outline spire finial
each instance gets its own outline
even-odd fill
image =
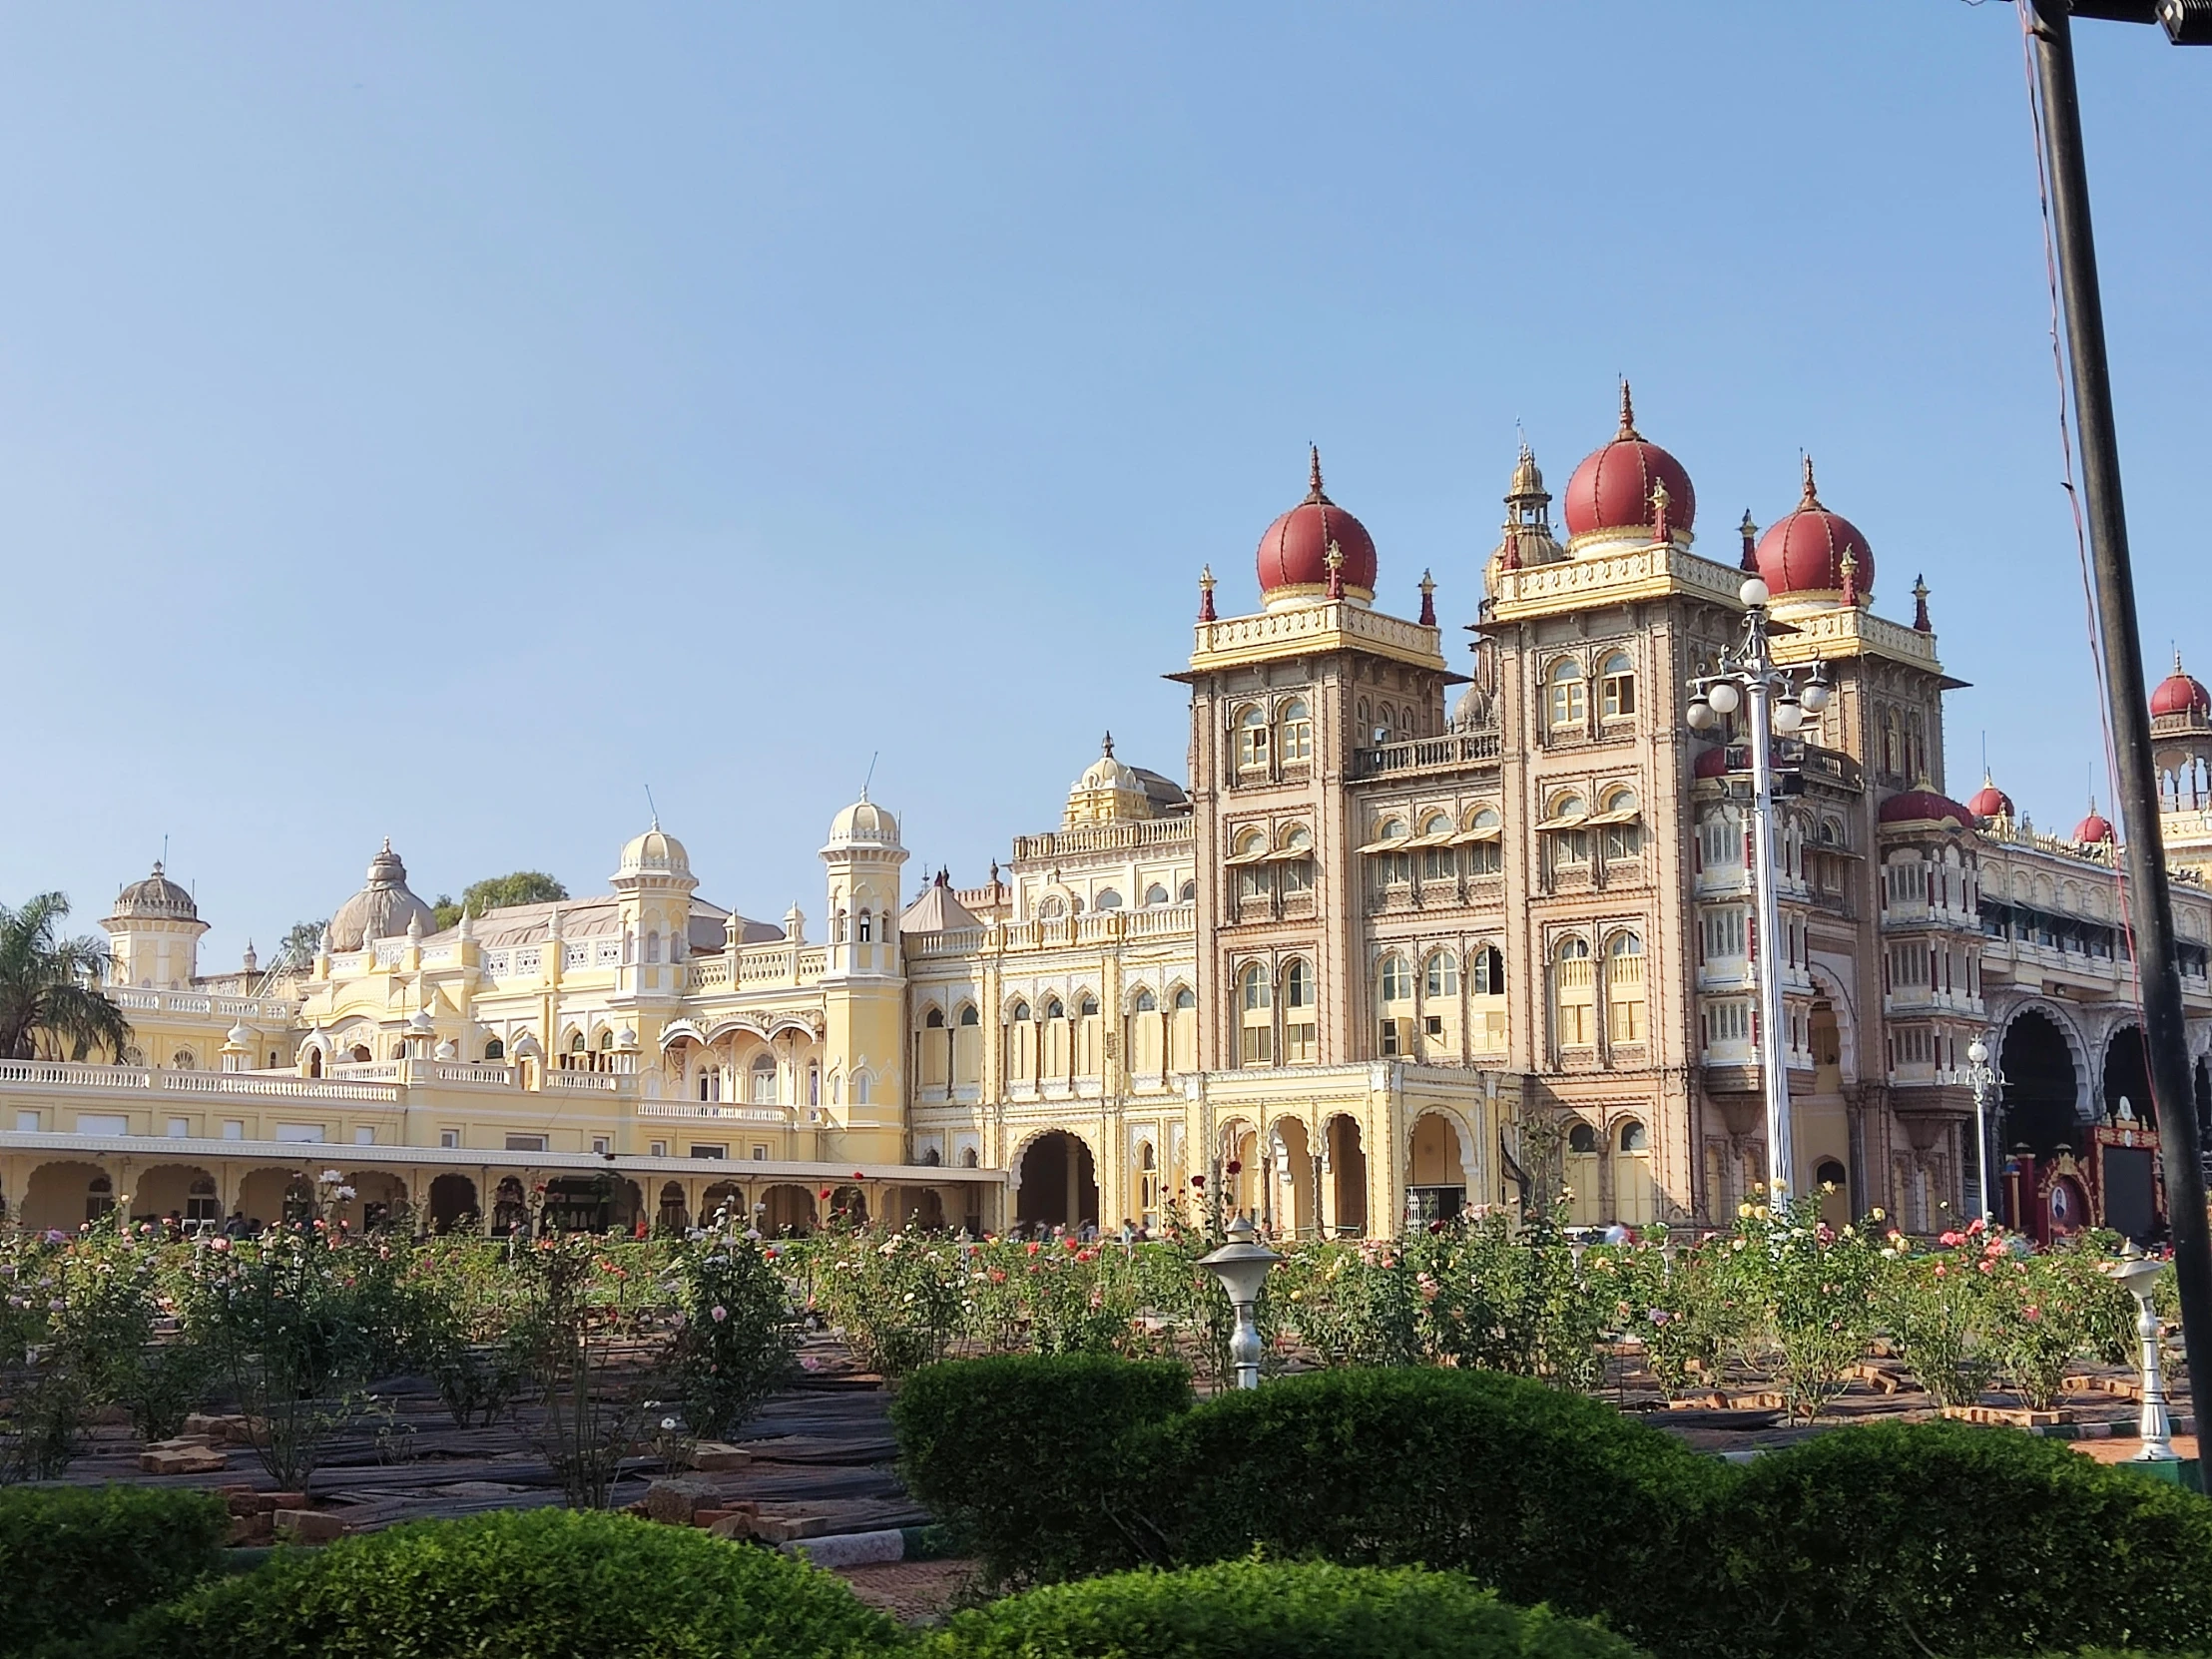
[[[1802,454],[1803,482],[1803,506],[1818,506],[1818,501],[1813,458],[1808,450]]]
[[[1747,572],[1757,572],[1756,548],[1757,526],[1747,506],[1739,526],[1742,545],[1740,568]]]
[[[1930,591],[1923,576],[1917,575],[1913,591],[1915,599],[1915,619],[1913,625],[1916,631],[1927,633],[1932,631],[1928,602]]]
[[[1324,491],[1322,466],[1319,455],[1318,444],[1310,443],[1310,500],[1319,501],[1326,499]]]
[[[1114,742],[1110,730],[1104,734],[1102,742],[1102,758],[1112,758],[1114,754]]]
[[[1640,436],[1635,429],[1631,385],[1625,374],[1620,381],[1620,428],[1616,438],[1635,438]]]
[[[1433,597],[1436,585],[1430,572],[1425,570],[1418,586],[1422,597],[1418,621],[1422,626],[1433,627],[1437,624]]]
[[[1217,620],[1214,596],[1216,581],[1209,564],[1203,567],[1199,581],[1202,597],[1198,620],[1202,622],[1212,622]]]

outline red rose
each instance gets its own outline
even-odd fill
[[[1241,1161],[1232,1160],[1225,1166],[1227,1174],[1233,1177],[1241,1173],[1242,1167]]]

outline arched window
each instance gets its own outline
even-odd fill
[[[484,1050],[484,1060],[488,1063],[504,1061],[505,1049],[502,1039],[494,1037],[486,1042]]]
[[[1616,1044],[1642,1043],[1646,1036],[1646,998],[1643,944],[1639,935],[1629,930],[1616,933],[1608,940],[1606,966],[1607,1025],[1609,1041]]]
[[[656,929],[648,931],[646,949],[646,962],[654,964],[661,962],[661,935]]]
[[[1047,895],[1038,904],[1038,915],[1042,920],[1055,920],[1064,917],[1067,912],[1064,900],[1059,895]]]
[[[1622,1123],[1618,1132],[1618,1148],[1625,1153],[1640,1153],[1648,1150],[1648,1131],[1642,1122],[1631,1119]]]
[[[1496,946],[1485,944],[1476,947],[1469,964],[1470,990],[1477,995],[1502,995],[1506,989],[1503,955]]]
[[[1272,990],[1266,965],[1252,962],[1241,971],[1238,982],[1239,1026],[1240,1039],[1239,1062],[1247,1066],[1265,1066],[1273,1063],[1273,1029]]]
[[[1093,907],[1097,910],[1110,910],[1122,907],[1123,899],[1117,890],[1109,887],[1099,891],[1094,898]]]
[[[1426,815],[1421,822],[1418,839],[1422,842],[1420,876],[1425,883],[1449,883],[1455,881],[1457,873],[1457,851],[1450,843],[1453,830],[1451,821],[1444,814]]]
[[[1133,1011],[1140,1013],[1149,1013],[1157,1011],[1157,999],[1149,989],[1139,989],[1132,1002]]]
[[[1017,999],[1010,1012],[1010,1020],[1017,1023],[1028,1021],[1031,1017],[1030,1005],[1023,1000]]]
[[[1148,885],[1144,897],[1144,906],[1149,907],[1167,905],[1170,900],[1167,887],[1163,884],[1155,882]]]
[[[1606,658],[1600,668],[1600,717],[1608,721],[1627,718],[1635,713],[1635,683],[1632,663],[1626,653],[1616,652]]]
[[[1313,729],[1309,705],[1304,698],[1292,698],[1283,707],[1280,720],[1280,757],[1285,764],[1305,763],[1312,759]]]
[[[863,908],[858,912],[856,926],[856,942],[870,942],[872,938],[872,914],[869,909]]]
[[[1544,827],[1547,830],[1554,867],[1585,866],[1590,862],[1590,834],[1587,826],[1589,818],[1586,802],[1576,793],[1564,792],[1552,799]]]
[[[924,1027],[931,1030],[942,1030],[946,1024],[943,1012],[939,1009],[932,1007],[927,1012],[924,1019]]]
[[[1195,1010],[1195,994],[1189,987],[1179,987],[1175,994],[1173,1006],[1177,1012]]]
[[[1236,736],[1237,765],[1240,772],[1265,772],[1269,763],[1269,724],[1265,711],[1255,706],[1244,709],[1238,717]]]
[[[1462,834],[1467,872],[1473,876],[1495,875],[1502,870],[1501,846],[1502,825],[1498,811],[1484,806],[1471,814]]]
[[[1241,831],[1235,839],[1232,861],[1236,867],[1236,894],[1240,902],[1265,898],[1271,890],[1270,872],[1265,860],[1268,849],[1267,833],[1261,829],[1252,828]]]
[[[961,1028],[973,1028],[979,1026],[979,1018],[977,1009],[972,1005],[965,1005],[959,1010],[958,1023]]]
[[[1632,858],[1640,853],[1642,842],[1639,803],[1633,789],[1621,787],[1609,791],[1602,799],[1601,810],[1594,822],[1602,827],[1601,852],[1608,861]]]
[[[1314,884],[1314,864],[1312,856],[1312,833],[1304,825],[1293,825],[1283,832],[1278,850],[1277,867],[1280,873],[1281,890],[1286,897],[1311,892]]]
[[[854,1104],[864,1105],[869,1103],[871,1082],[869,1074],[863,1071],[854,1074],[852,1099]]]
[[[1580,1155],[1594,1154],[1597,1149],[1596,1131],[1587,1122],[1577,1122],[1570,1127],[1568,1139],[1568,1151]]]
[[[1065,1018],[1065,1006],[1057,996],[1052,996],[1045,1004],[1042,1017],[1048,1021],[1057,1021]]]
[[[598,1046],[602,1052],[611,1052],[615,1045],[615,1037],[612,1029],[603,1029],[600,1035]]]
[[[1187,902],[1195,900],[1196,892],[1195,878],[1186,878],[1182,883],[1180,889],[1180,901]]]
[[[1294,958],[1285,965],[1282,982],[1284,1011],[1285,1057],[1286,1063],[1312,1063],[1318,1056],[1318,1030],[1316,986],[1312,966],[1302,958]]]
[[[1547,702],[1548,726],[1554,733],[1561,733],[1580,729],[1586,725],[1587,711],[1586,681],[1580,663],[1568,657],[1555,662],[1547,674],[1548,697]]]
[[[1086,1017],[1096,1016],[1100,1011],[1100,1005],[1095,995],[1086,992],[1081,996],[1078,1006],[1078,1011],[1081,1016]]]
[[[778,1068],[773,1053],[763,1052],[755,1057],[750,1066],[750,1098],[754,1104],[776,1104],[778,1097]]]
[[[1595,1040],[1595,977],[1588,942],[1576,934],[1559,940],[1553,955],[1554,1038],[1561,1048],[1591,1046]]]
[[[1380,966],[1379,981],[1379,998],[1385,1004],[1409,1000],[1412,995],[1412,976],[1405,957],[1395,952],[1383,957]]]
[[[197,1069],[197,1057],[191,1049],[181,1048],[173,1054],[172,1064],[174,1069],[180,1071],[190,1071]]]
[[[584,1033],[580,1031],[572,1032],[569,1048],[571,1054],[582,1054],[588,1051],[587,1040]]]
[[[1456,955],[1450,949],[1439,949],[1430,953],[1424,965],[1425,994],[1430,997],[1456,997],[1459,989],[1459,973]]]

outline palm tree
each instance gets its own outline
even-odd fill
[[[98,1048],[120,1055],[131,1040],[131,1025],[120,1010],[98,987],[110,961],[107,943],[93,936],[62,937],[57,926],[71,908],[64,893],[37,894],[19,909],[0,904],[0,1059],[28,1060],[36,1057],[42,1037],[49,1052],[79,1060]]]

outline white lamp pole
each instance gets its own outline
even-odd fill
[[[1747,704],[1753,793],[1752,878],[1756,928],[1759,1047],[1765,1102],[1770,1192],[1779,1199],[1794,1188],[1794,1150],[1787,1074],[1788,1048],[1773,802],[1772,737],[1796,735],[1809,712],[1818,713],[1829,701],[1830,688],[1819,664],[1801,690],[1788,672],[1775,666],[1770,649],[1767,584],[1752,576],[1739,589],[1746,612],[1742,642],[1722,654],[1718,672],[1693,679],[1687,717],[1690,727],[1703,732]]]
[[[1990,1051],[1984,1038],[1978,1035],[1970,1043],[1967,1051],[1969,1083],[1974,1104],[1977,1154],[1975,1160],[1976,1178],[1979,1190],[1976,1196],[1975,1211],[1985,1223],[1990,1221],[1988,1156],[1989,1146],[1986,1117],[1987,1100],[1998,1075],[1990,1065]]]
[[[2134,1461],[2155,1462],[2174,1459],[2168,1410],[2164,1391],[2159,1345],[2162,1326],[2153,1308],[2152,1286],[2163,1265],[2157,1258],[2143,1256],[2131,1242],[2123,1256],[2107,1269],[2138,1302],[2137,1331],[2140,1343],[2141,1403],[2138,1428],[2141,1445]]]
[[[1227,1230],[1227,1242],[1197,1263],[1216,1275],[1232,1303],[1236,1320],[1230,1353],[1237,1388],[1257,1388],[1262,1349],[1255,1319],[1255,1305],[1271,1267],[1285,1259],[1261,1243],[1250,1220],[1240,1213]]]

